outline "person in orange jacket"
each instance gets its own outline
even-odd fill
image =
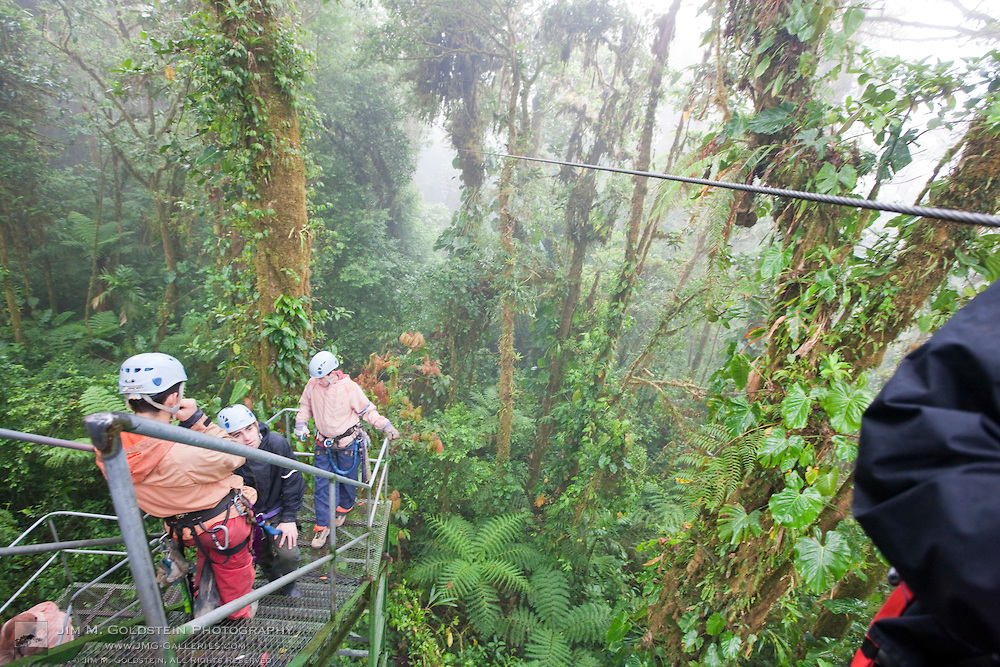
[[[140,509],[153,516],[163,519],[168,531],[178,543],[197,547],[196,581],[202,583],[205,564],[209,561],[222,605],[252,591],[255,576],[255,568],[250,550],[252,534],[245,500],[251,503],[256,500],[256,490],[244,485],[242,478],[232,472],[245,462],[245,458],[175,442],[124,432],[121,436]],[[183,389],[187,376],[183,365],[174,357],[161,353],[144,353],[129,358],[120,367],[119,392],[127,397],[129,408],[139,416],[167,423],[176,419],[182,427],[220,438],[233,439],[200,410],[193,399],[183,397]],[[231,619],[252,618],[256,610],[256,602],[230,614]],[[105,473],[101,455],[97,452],[97,466]],[[208,612],[202,599],[201,609]]]

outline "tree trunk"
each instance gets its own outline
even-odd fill
[[[2,277],[2,282],[8,315],[13,333],[13,339],[15,343],[23,343],[24,339],[22,322],[20,310],[17,304],[16,294],[10,278],[12,274],[9,259],[9,249],[6,229],[0,228],[0,270]]]
[[[879,366],[889,345],[913,324],[914,319],[929,297],[942,285],[956,259],[956,252],[977,233],[974,226],[923,219],[909,234],[906,245],[884,277],[870,286],[872,290],[880,289],[892,295],[893,308],[890,316],[880,315],[880,301],[858,304],[862,309],[858,320],[877,324],[845,339],[842,346],[844,357],[858,372]],[[997,135],[990,131],[985,119],[981,117],[971,124],[963,139],[964,147],[961,157],[947,178],[949,187],[935,189],[929,199],[928,206],[994,214],[1000,208],[1000,152],[997,148]]]
[[[607,340],[601,354],[602,361],[608,364],[621,335],[625,316],[644,256],[650,246],[645,244],[641,257],[639,240],[645,209],[645,202],[648,191],[648,177],[633,176],[634,183],[623,258],[616,289],[610,300],[607,327]],[[681,0],[674,0],[668,12],[660,17],[657,23],[659,31],[653,47],[654,61],[650,73],[649,96],[646,107],[638,149],[638,155],[633,167],[636,171],[650,171],[653,138],[659,101],[662,96],[662,80],[669,53],[669,45],[674,35],[677,15]]]
[[[238,111],[250,119],[245,147],[254,156],[250,178],[254,192],[248,199],[250,232],[256,240],[254,266],[257,297],[256,310],[258,326],[263,326],[264,319],[275,311],[275,302],[280,296],[299,302],[307,314],[311,309],[308,301],[311,236],[308,226],[305,183],[306,177],[299,121],[293,96],[279,79],[281,62],[278,42],[282,37],[274,5],[268,0],[246,0],[239,4],[241,20],[228,13],[229,3],[216,0],[215,5],[223,34],[244,46],[253,59],[246,66],[254,75],[245,83],[244,98],[248,104],[259,105],[259,111],[243,109]],[[262,336],[252,353],[252,360],[265,404],[269,404],[286,389],[273,371],[281,354],[290,354],[292,350],[278,350],[273,342]],[[309,331],[300,331],[301,336],[308,337]]]

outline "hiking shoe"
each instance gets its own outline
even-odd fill
[[[280,594],[293,598],[299,598],[304,597],[296,582],[292,582],[291,584],[288,584],[280,589]]]
[[[327,545],[330,534],[330,529],[327,527],[323,527],[314,532],[314,536],[311,542],[311,547],[315,549],[320,549]]]
[[[334,525],[335,527],[339,527],[343,526],[346,521],[347,515],[346,513],[338,513],[336,517],[335,516]]]

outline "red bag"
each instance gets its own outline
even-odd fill
[[[874,623],[884,618],[891,618],[901,616],[914,599],[913,594],[904,582],[900,582],[875,616],[869,627],[869,632]],[[875,660],[879,650],[878,646],[871,638],[867,633],[863,643],[856,653],[849,667],[875,667]]]

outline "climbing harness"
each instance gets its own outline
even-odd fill
[[[196,537],[200,534],[208,534],[218,552],[227,559],[244,548],[252,537],[252,533],[238,544],[230,546],[229,530],[226,524],[234,511],[237,516],[246,516],[248,523],[253,524],[252,514],[248,507],[248,502],[243,498],[241,489],[233,489],[214,507],[194,512],[178,514],[164,519],[170,537],[179,544],[184,544],[185,537],[190,539],[208,558],[209,552],[202,542]],[[225,511],[225,516],[210,527],[203,523],[219,516]],[[223,541],[219,541],[218,533],[222,533]]]
[[[344,477],[349,477],[357,470],[359,463],[359,453],[367,458],[367,437],[359,422],[343,433],[333,438],[326,438],[321,435],[317,436],[317,448],[325,450],[330,462],[333,473]],[[345,470],[337,466],[334,451],[341,453],[351,452],[351,463]],[[352,434],[356,437],[345,447],[337,447],[336,444],[343,438]]]

